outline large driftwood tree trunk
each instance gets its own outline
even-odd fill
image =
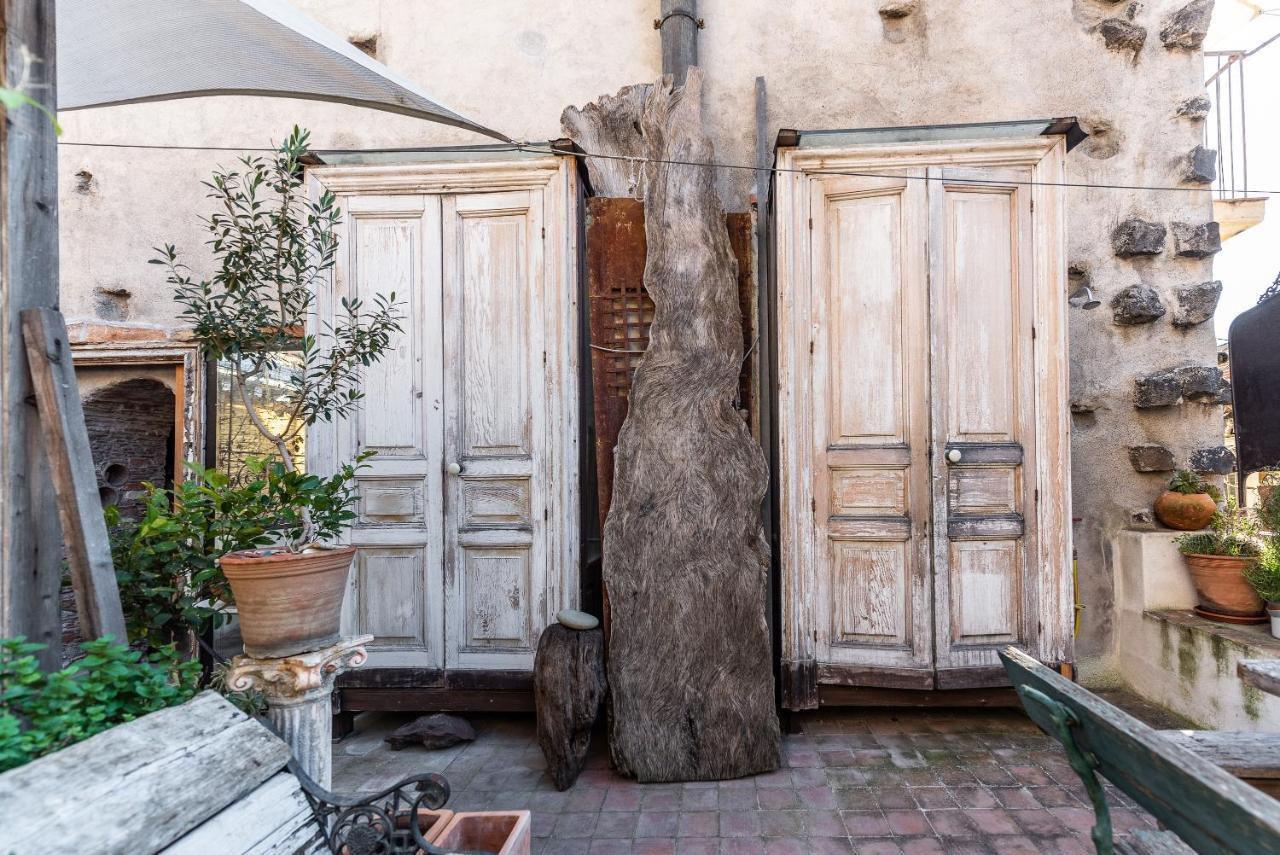
[[[613,714],[611,753],[618,770],[646,782],[730,778],[776,769],[780,751],[766,618],[768,550],[759,513],[768,478],[766,459],[732,404],[743,354],[735,264],[711,168],[670,164],[715,160],[701,120],[701,75],[693,68],[684,87],[673,88],[669,78],[652,86],[629,87],[581,110],[569,109],[562,120],[569,135],[588,153],[648,157],[638,181],[628,161],[587,158],[594,191],[643,198],[648,246],[644,283],[656,307],[649,345],[631,387],[629,410],[618,440],[612,503],[604,534],[604,577],[611,609],[608,668]]]

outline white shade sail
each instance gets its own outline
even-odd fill
[[[508,141],[506,135],[479,125],[432,101],[420,89],[281,0],[58,0],[56,7],[58,109],[64,110],[212,95],[249,95],[301,98],[345,103],[417,117]]]

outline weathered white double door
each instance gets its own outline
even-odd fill
[[[320,168],[312,173],[321,185],[337,192],[344,215],[332,290],[320,299],[320,329],[347,297],[371,303],[374,295],[394,293],[405,314],[404,329],[385,358],[363,370],[364,397],[357,415],[332,427],[318,426],[310,437],[309,461],[322,472],[364,450],[377,452],[359,478],[360,501],[350,541],[359,548],[345,605],[344,632],[373,634],[371,665],[431,669],[530,669],[537,640],[552,614],[577,600],[576,400],[572,341],[575,315],[566,214],[572,177],[555,160],[499,170],[451,166]],[[478,185],[476,192],[441,192],[469,184]]]
[[[974,687],[1000,682],[996,649],[1012,643],[1059,662],[1067,653],[1069,611],[1064,611],[1066,474],[1062,341],[1060,254],[1049,224],[1033,222],[1033,165],[968,166],[911,166],[866,176],[803,176],[789,186],[783,213],[793,215],[789,288],[784,305],[783,463],[784,617],[789,658],[808,662],[818,684],[912,688]],[[1038,217],[1054,218],[1044,199]]]

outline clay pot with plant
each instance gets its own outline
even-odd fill
[[[359,405],[361,368],[378,361],[390,347],[403,319],[394,293],[374,296],[371,307],[358,298],[343,299],[334,319],[308,331],[317,290],[334,268],[341,213],[331,192],[310,199],[304,188],[303,161],[308,152],[309,133],[296,127],[271,158],[243,157],[240,171],[217,170],[206,184],[215,209],[204,221],[214,261],[211,277],[197,281],[173,244],[158,248],[153,263],[165,266],[181,310],[205,356],[227,364],[232,386],[254,427],[275,448],[279,459],[262,461],[253,473],[270,498],[268,513],[274,545],[229,553],[219,560],[236,601],[246,652],[256,657],[280,657],[318,649],[337,640],[341,605],[355,548],[335,544],[355,515],[356,471],[367,455],[327,476],[302,472],[294,454],[310,424],[350,416]],[[249,390],[252,383],[270,378],[280,411],[265,419]]]
[[[1228,507],[1212,516],[1210,531],[1184,534],[1177,538],[1176,545],[1186,561],[1199,601],[1195,611],[1202,616],[1219,622],[1232,623],[1260,623],[1266,620],[1263,601],[1247,578],[1253,571],[1263,550],[1258,527],[1248,512],[1229,502]]]
[[[1191,531],[1202,529],[1209,524],[1217,509],[1217,503],[1221,498],[1221,493],[1201,476],[1189,470],[1177,470],[1171,480],[1168,489],[1154,503],[1154,512],[1161,523],[1176,530]]]

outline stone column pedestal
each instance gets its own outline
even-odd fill
[[[228,687],[234,691],[257,691],[263,694],[268,706],[268,718],[291,748],[294,756],[305,771],[320,785],[327,789],[331,787],[331,694],[336,677],[343,672],[360,666],[368,659],[365,645],[374,638],[370,634],[342,640],[331,646],[319,650],[278,659],[258,659],[243,655],[234,658],[228,677]]]

